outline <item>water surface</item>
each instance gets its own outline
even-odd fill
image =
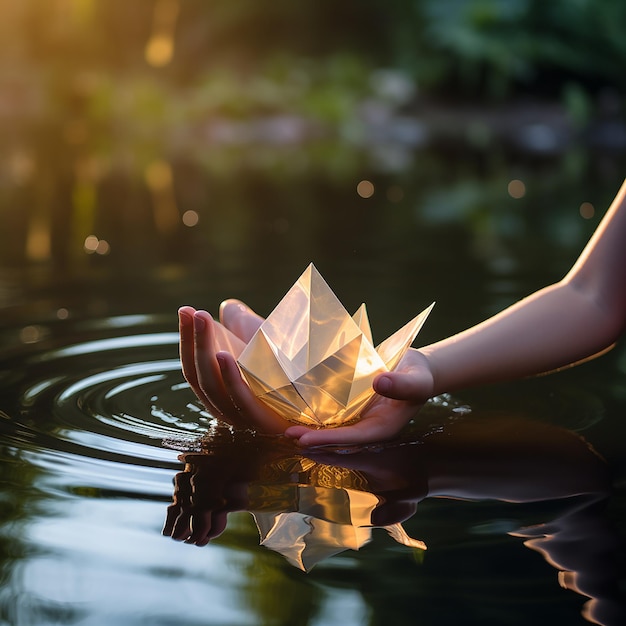
[[[177,353],[176,308],[185,303],[215,311],[223,298],[237,295],[266,314],[312,260],[350,310],[367,301],[375,339],[386,336],[435,299],[439,303],[419,337],[425,343],[464,328],[561,275],[573,261],[621,181],[613,161],[573,166],[557,158],[543,165],[514,159],[496,163],[451,155],[413,154],[408,164],[392,171],[366,155],[340,177],[321,169],[287,170],[286,176],[254,168],[224,177],[190,163],[173,162],[179,214],[194,210],[200,221],[159,231],[152,218],[155,204],[130,172],[112,172],[99,183],[100,200],[83,235],[61,228],[63,197],[48,206],[48,256],[36,248],[34,217],[2,231],[4,269],[0,279],[2,310],[0,378],[0,624],[46,624],[402,624],[586,624],[585,610],[603,624],[620,624],[614,599],[623,585],[624,485],[623,453],[626,361],[622,345],[599,361],[553,376],[436,398],[397,443],[356,451],[351,449],[300,451],[279,439],[229,433],[198,404],[181,375]],[[525,181],[526,196],[515,200],[506,190],[512,178]],[[374,182],[375,194],[366,200],[354,191],[363,178]],[[110,246],[103,254],[85,247],[90,233]],[[2,209],[6,215],[24,189],[4,194]],[[591,219],[580,216],[582,199],[599,207]]]

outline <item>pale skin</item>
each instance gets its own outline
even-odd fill
[[[184,374],[196,394],[211,411],[237,428],[248,428],[293,438],[302,446],[364,443],[385,440],[395,437],[429,398],[443,393],[485,384],[526,377],[565,367],[596,356],[609,349],[626,329],[626,179],[604,217],[573,267],[562,280],[538,291],[485,321],[458,334],[419,349],[410,349],[394,372],[380,374],[372,383],[378,395],[355,424],[342,427],[316,430],[288,423],[257,399],[244,382],[232,353],[216,351],[214,340],[217,325],[208,313],[188,307],[180,308],[181,358]],[[220,308],[220,322],[246,343],[264,320],[238,300],[226,300]]]

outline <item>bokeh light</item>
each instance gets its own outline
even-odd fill
[[[526,186],[524,182],[518,179],[514,179],[509,182],[508,187],[508,192],[511,197],[515,199],[519,199],[523,198],[526,194]]]
[[[184,225],[188,227],[192,227],[196,226],[199,222],[199,215],[196,211],[192,210],[188,210],[183,213],[182,217],[182,221]]]
[[[594,205],[589,202],[583,202],[580,206],[579,211],[582,218],[587,219],[592,219],[595,214],[595,209]]]
[[[356,190],[358,195],[363,198],[369,198],[373,196],[375,191],[375,188],[372,182],[368,180],[361,180],[357,185]]]

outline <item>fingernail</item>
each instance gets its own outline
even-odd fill
[[[216,354],[216,359],[221,370],[225,370],[226,363],[225,359],[223,355],[219,353]]]
[[[194,319],[194,327],[196,331],[200,332],[204,330],[206,326],[206,321],[201,317],[195,314]]]
[[[380,393],[387,393],[391,391],[393,384],[391,380],[387,377],[383,376],[376,381],[375,390]]]

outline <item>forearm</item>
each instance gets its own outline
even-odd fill
[[[433,374],[435,394],[478,385],[533,375],[563,367],[589,357],[610,347],[622,331],[623,322],[610,311],[606,311],[586,292],[579,289],[570,281],[565,280],[539,291],[479,325],[420,350],[427,358]]]
[[[421,350],[427,359],[433,375],[435,393],[486,383],[533,375],[563,367],[592,356],[610,347],[624,330],[626,315],[626,185],[625,181],[593,236],[564,280],[537,292],[477,326]]]

